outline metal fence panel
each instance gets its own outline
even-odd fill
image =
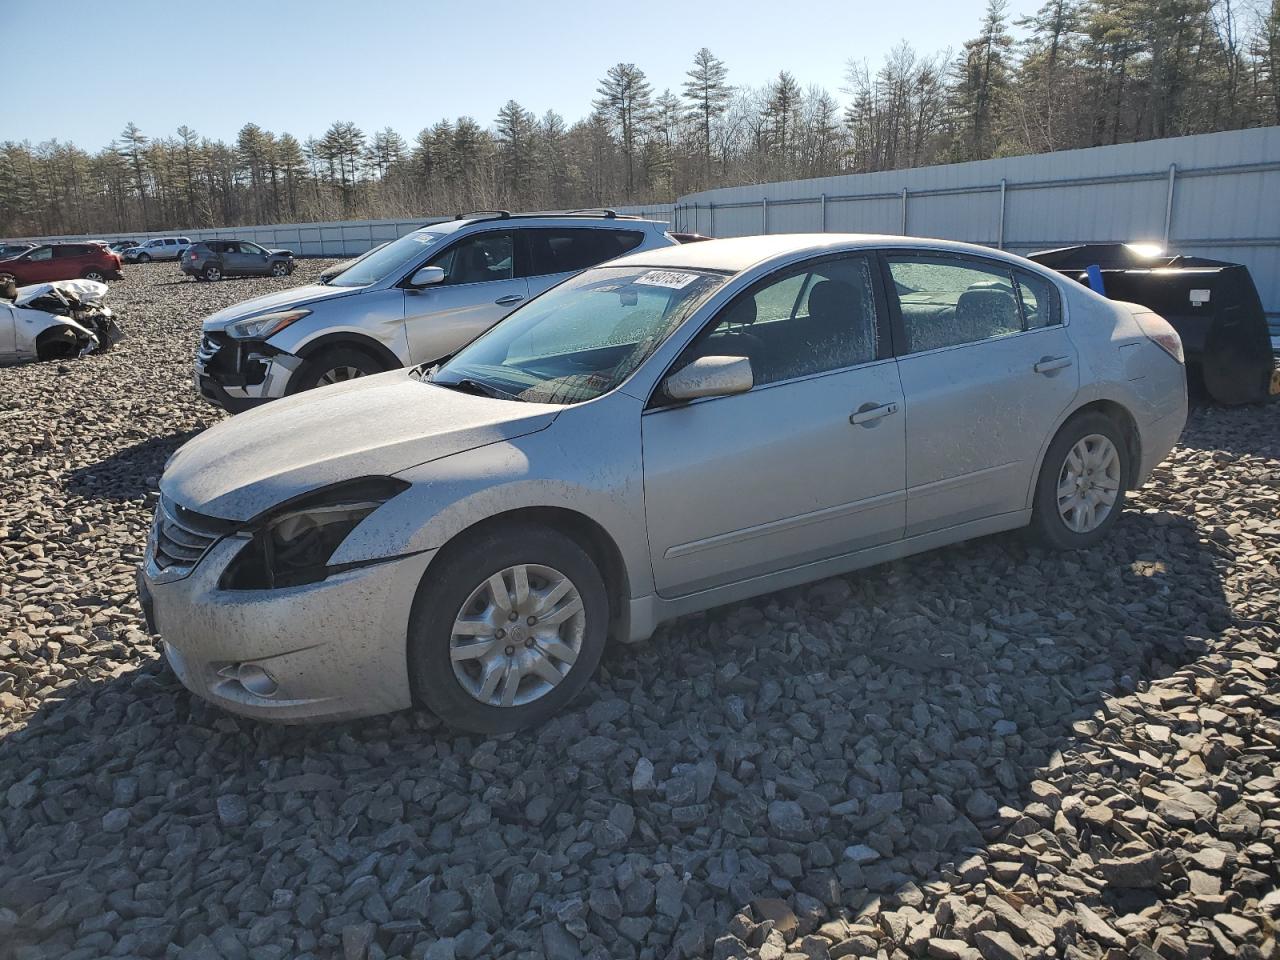
[[[957,164],[718,189],[680,197],[675,206],[674,227],[722,237],[762,233],[767,222],[769,233],[828,230],[941,237],[1003,247],[1020,253],[1081,242],[1154,242],[1175,251],[1248,264],[1269,314],[1280,318],[1280,126]]]

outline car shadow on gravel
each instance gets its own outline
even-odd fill
[[[527,734],[492,739],[453,734],[423,711],[304,729],[238,720],[192,697],[155,660],[109,680],[68,685],[0,745],[0,903],[16,912],[12,943],[43,941],[55,957],[93,935],[95,948],[160,956],[167,944],[275,944],[274,956],[335,955],[345,937],[372,935],[386,955],[411,955],[413,945],[448,935],[467,957],[556,949],[571,932],[585,955],[593,944],[613,956],[636,956],[639,942],[665,955],[702,956],[738,909],[758,896],[785,897],[808,931],[828,917],[850,916],[874,896],[911,904],[929,879],[961,877],[964,862],[1012,822],[1038,823],[1037,797],[1051,786],[1053,757],[1090,733],[1090,718],[1114,695],[1166,675],[1200,656],[1231,616],[1221,587],[1221,558],[1201,544],[1194,524],[1173,513],[1131,509],[1102,546],[1075,554],[1048,554],[1013,536],[993,537],[674,621],[645,644],[611,649],[585,695],[567,712]],[[110,476],[78,481],[101,495],[117,495]]]
[[[195,429],[165,436],[153,437],[118,451],[99,461],[76,469],[68,475],[65,485],[67,492],[87,499],[124,501],[141,499],[149,492],[156,490],[166,461],[182,445],[202,431]]]

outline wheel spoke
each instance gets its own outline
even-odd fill
[[[530,592],[527,566],[522,564],[512,568],[512,574],[514,593],[514,607],[518,610],[523,610],[529,599]]]
[[[453,636],[488,636],[492,634],[494,627],[487,620],[460,619],[454,622],[453,631]]]
[[[548,641],[540,641],[539,646],[544,653],[570,665],[576,662],[577,652],[559,640],[552,640]]]
[[[510,707],[514,705],[516,693],[520,684],[521,676],[519,672],[514,665],[509,663],[507,667],[505,680],[503,686],[501,697],[501,703],[503,707]]]
[[[462,645],[453,646],[451,650],[451,657],[454,662],[476,659],[484,656],[491,651],[494,645],[494,640],[484,640],[478,642]]]
[[[563,677],[551,662],[544,656],[538,655],[531,661],[531,668],[532,672],[553,686],[557,685]]]
[[[488,703],[492,698],[504,674],[509,671],[509,663],[499,660],[487,666],[483,675],[477,697],[482,702]]]
[[[1057,494],[1059,501],[1072,495],[1075,490],[1075,482],[1074,478],[1068,477],[1059,483],[1057,490]]]
[[[553,609],[558,602],[572,589],[573,585],[567,578],[563,578],[548,591],[537,597],[535,613]]]
[[[506,616],[513,612],[510,597],[502,572],[491,575],[488,580],[488,589],[493,606]]]
[[[582,610],[583,606],[580,598],[576,597],[570,601],[552,612],[538,619],[538,623],[545,626],[561,624]]]

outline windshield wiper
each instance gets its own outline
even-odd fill
[[[512,400],[522,400],[519,396],[488,384],[471,378],[462,378],[455,381],[444,381],[433,379],[428,382],[445,387],[497,399]]]

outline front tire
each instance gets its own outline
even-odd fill
[[[322,351],[310,358],[298,372],[298,377],[290,388],[290,393],[296,393],[322,386],[330,385],[382,372],[386,369],[382,363],[365,351],[351,347],[333,347]]]
[[[136,259],[136,263],[147,263],[151,262],[152,257],[148,254],[140,254]]]
[[[1129,451],[1122,432],[1113,419],[1101,413],[1089,412],[1074,417],[1065,424],[1049,446],[1037,480],[1033,509],[1032,532],[1043,545],[1058,550],[1086,549],[1098,543],[1118,520],[1126,500],[1126,482],[1130,474]]]
[[[277,262],[271,266],[271,275],[275,277],[280,278],[288,276],[291,272],[288,264],[283,262]]]
[[[414,697],[455,729],[484,734],[511,732],[540,724],[564,708],[586,685],[601,659],[608,633],[610,604],[602,575],[591,557],[575,540],[550,528],[522,524],[488,530],[451,549],[431,566],[415,599],[409,627],[408,665]]]

